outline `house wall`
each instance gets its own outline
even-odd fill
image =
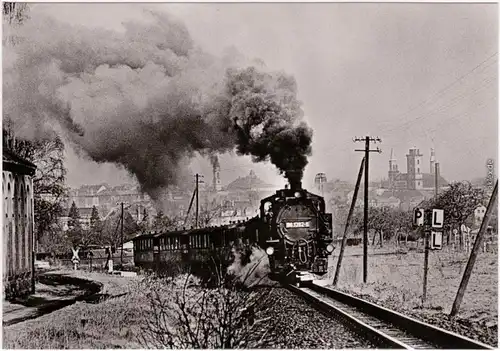
[[[32,278],[34,273],[33,268],[33,252],[34,238],[33,185],[31,176],[19,174],[3,170],[3,175],[2,190],[4,195],[2,212],[3,218],[3,280],[5,295],[7,299],[18,296],[28,294],[34,292],[34,287]]]

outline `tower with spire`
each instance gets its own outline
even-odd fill
[[[438,181],[441,186],[445,186],[449,183],[439,174],[439,164],[437,161],[434,148],[431,148],[431,154],[429,159],[430,171],[429,173],[425,173],[425,162],[423,162],[423,156],[418,148],[414,147],[409,149],[408,153],[406,156],[406,163],[407,169],[406,173],[401,173],[398,169],[396,157],[393,149],[391,149],[389,163],[388,182],[384,182],[383,188],[395,190],[425,190],[434,189],[435,185],[435,168],[438,164]]]
[[[391,147],[391,151],[389,163],[389,172],[388,170],[389,186],[390,188],[394,188],[395,186],[396,177],[399,172],[398,169],[397,161],[395,158],[393,149]]]

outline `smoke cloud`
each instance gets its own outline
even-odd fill
[[[151,23],[124,23],[124,33],[105,30],[84,28],[61,23],[53,18],[34,16],[22,26],[16,29],[16,45],[4,47],[4,119],[11,119],[19,136],[35,140],[49,130],[63,130],[66,138],[79,150],[98,162],[110,162],[121,165],[136,177],[144,191],[156,200],[167,186],[178,183],[182,162],[198,153],[216,161],[215,155],[236,149],[239,155],[251,155],[255,162],[270,160],[286,177],[297,173],[299,181],[311,150],[311,129],[302,121],[303,113],[297,98],[297,87],[294,79],[281,72],[267,72],[262,65],[242,65],[240,55],[229,52],[225,57],[217,58],[207,54],[195,45],[184,25],[166,14],[148,12]]]
[[[242,252],[242,248],[234,247],[232,249],[232,253],[234,257],[234,260],[227,270],[228,273],[233,275],[238,278],[240,282],[247,287],[251,287],[258,284],[269,283],[268,275],[270,272],[269,262],[267,254],[261,248],[254,246],[247,248],[251,252]]]

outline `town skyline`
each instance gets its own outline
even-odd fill
[[[256,173],[258,177],[276,186],[285,185],[286,181],[270,163],[258,163],[250,162],[244,157],[240,157],[236,156],[231,158],[224,154],[221,158],[221,181],[223,186],[227,185],[239,177],[245,176],[252,170]],[[67,184],[72,188],[77,188],[83,185],[106,183],[113,186],[138,182],[124,170],[118,168],[113,164],[99,165],[93,162],[93,180],[96,174],[100,174],[102,181],[93,182],[85,182],[84,178],[78,178],[69,168]],[[389,161],[391,157],[391,151],[397,162],[399,171],[403,173],[407,172],[407,162],[406,157],[409,149],[391,149],[388,151],[384,151],[379,155],[375,155],[371,157],[371,162],[375,158],[382,162],[376,162],[377,170],[373,165],[371,171],[371,182],[380,182],[388,179]],[[486,178],[487,172],[487,162],[492,159],[496,160],[492,157],[485,157],[484,162],[484,167],[479,170],[469,178],[462,178],[459,176],[448,173],[440,160],[438,152],[435,149],[436,157],[436,162],[440,163],[440,172],[445,178],[451,182],[456,181],[474,181],[482,178]],[[193,175],[192,183],[194,184],[194,174],[198,172],[204,176],[211,185],[213,169],[209,161],[200,157],[195,159],[191,168]],[[430,166],[430,156],[431,148],[427,149],[420,148],[414,145],[423,155],[423,165],[421,173],[432,173]],[[336,179],[353,183],[355,183],[355,173],[350,178],[346,177],[344,178],[337,176],[335,172],[328,173],[320,171],[316,173],[326,173],[328,181]],[[304,186],[312,186],[315,174],[308,178],[304,177],[303,182]],[[236,166],[230,167],[235,163],[241,165],[240,167]],[[385,163],[385,170],[379,163]],[[494,161],[494,171],[496,172],[496,164]],[[233,171],[239,168],[239,174]],[[358,156],[360,161],[362,157],[361,154]],[[224,163],[229,159],[230,164]],[[306,171],[306,176],[311,173]],[[81,176],[81,172],[76,173]],[[118,176],[114,172],[118,172]]]

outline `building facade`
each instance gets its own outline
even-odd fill
[[[2,188],[4,198],[2,210],[3,214],[3,281],[5,298],[9,299],[28,294],[34,293],[34,212],[33,187],[33,178],[36,168],[33,164],[17,156],[4,147],[3,153]]]
[[[435,165],[437,164],[434,149],[431,149],[429,163],[429,172],[424,172],[423,154],[421,154],[419,149],[412,147],[406,156],[407,170],[406,174],[399,171],[397,161],[394,155],[394,151],[392,149],[389,161],[388,180],[382,182],[382,188],[394,190],[418,190],[435,189]],[[447,186],[448,182],[438,173],[438,187],[441,188]]]

